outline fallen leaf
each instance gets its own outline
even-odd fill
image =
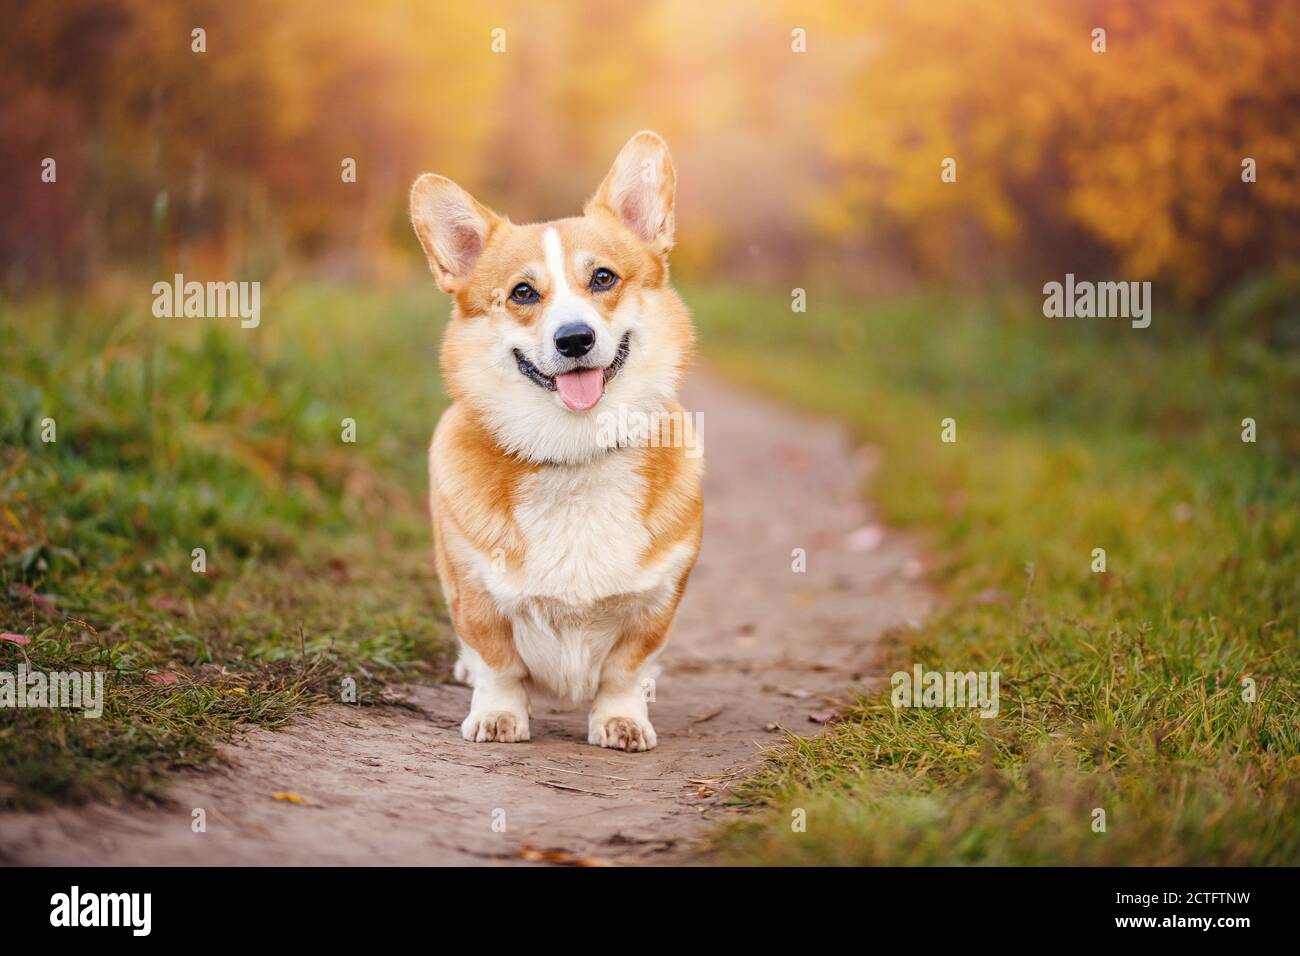
[[[518,857],[528,862],[541,862],[559,865],[586,867],[603,867],[612,865],[605,861],[579,856],[568,851],[556,848],[548,849],[540,849],[527,845],[518,850]]]
[[[693,725],[706,722],[716,717],[723,712],[724,707],[718,706],[707,711],[696,714],[688,715]]]
[[[649,846],[656,852],[670,849],[677,841],[672,838],[666,838],[632,832],[618,831],[605,841],[608,845],[623,846]]]
[[[845,544],[850,551],[859,552],[866,552],[876,549],[884,541],[885,533],[884,528],[877,524],[868,524],[849,533],[845,539]]]
[[[832,720],[835,716],[834,711],[821,711],[808,714],[809,720],[816,723],[823,724]]]
[[[40,594],[36,592],[27,585],[19,584],[13,586],[12,592],[27,598],[40,607],[45,610],[51,611],[55,610],[56,605],[53,599],[47,595]]]
[[[292,803],[298,805],[311,805],[311,801],[297,794],[282,791],[271,794],[274,799]]]

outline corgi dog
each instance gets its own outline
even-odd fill
[[[581,216],[521,226],[492,211],[446,177],[425,173],[415,181],[410,198],[410,217],[438,285],[454,302],[440,352],[445,385],[453,401],[436,426],[429,455],[430,495],[437,571],[459,643],[456,677],[473,687],[470,710],[460,729],[468,742],[530,740],[530,693],[539,692],[571,706],[590,700],[588,742],[635,753],[657,746],[648,710],[655,658],[662,650],[699,549],[702,532],[701,452],[674,427],[687,419],[675,396],[694,349],[690,313],[669,282],[668,257],[674,238],[675,171],[665,141],[648,130],[629,139]],[[640,431],[612,427],[618,420],[656,423]]]

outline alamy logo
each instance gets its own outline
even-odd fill
[[[995,718],[1000,711],[999,692],[1000,672],[948,672],[924,671],[920,664],[915,664],[912,673],[900,671],[891,676],[891,702],[895,708],[979,708],[980,718]]]
[[[1076,282],[1073,273],[1067,273],[1064,283],[1053,281],[1043,285],[1044,300],[1043,315],[1049,318],[1105,318],[1109,317],[1130,318],[1132,328],[1147,328],[1151,322],[1151,282]]]
[[[81,709],[86,717],[95,718],[102,716],[104,672],[54,672],[28,671],[25,664],[19,664],[16,674],[0,670],[0,707]]]
[[[73,885],[69,893],[58,893],[51,897],[50,925],[56,927],[131,927],[135,936],[149,936],[151,929],[151,893],[81,893],[78,886]]]
[[[260,282],[211,282],[185,281],[183,274],[176,273],[171,284],[162,280],[153,284],[152,291],[154,296],[153,313],[154,317],[241,318],[241,328],[256,328],[260,323]]]
[[[647,412],[621,403],[616,410],[602,411],[597,417],[597,444],[603,448],[650,447],[683,448],[687,458],[699,458],[702,454],[703,413],[699,412],[691,413],[683,410],[669,411],[658,409]]]

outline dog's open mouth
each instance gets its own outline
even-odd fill
[[[584,411],[594,406],[603,395],[605,384],[616,375],[623,365],[628,355],[630,346],[630,331],[623,335],[613,361],[605,368],[582,368],[552,376],[546,375],[525,357],[518,348],[513,351],[520,372],[536,384],[549,391],[557,391],[566,407],[572,411]]]

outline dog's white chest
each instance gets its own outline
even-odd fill
[[[650,540],[640,512],[645,486],[632,455],[615,452],[590,465],[545,469],[526,478],[518,489],[514,518],[526,545],[523,565],[514,576],[521,597],[553,599],[571,606],[586,605],[607,597],[642,590],[649,584],[639,564]]]
[[[543,469],[522,480],[516,491],[513,519],[524,540],[523,564],[486,570],[483,581],[499,606],[511,618],[515,646],[536,685],[571,703],[594,696],[602,665],[618,638],[626,619],[646,603],[660,603],[670,582],[662,567],[646,571],[641,564],[650,539],[640,511],[646,487],[633,455],[615,452],[590,465]]]

